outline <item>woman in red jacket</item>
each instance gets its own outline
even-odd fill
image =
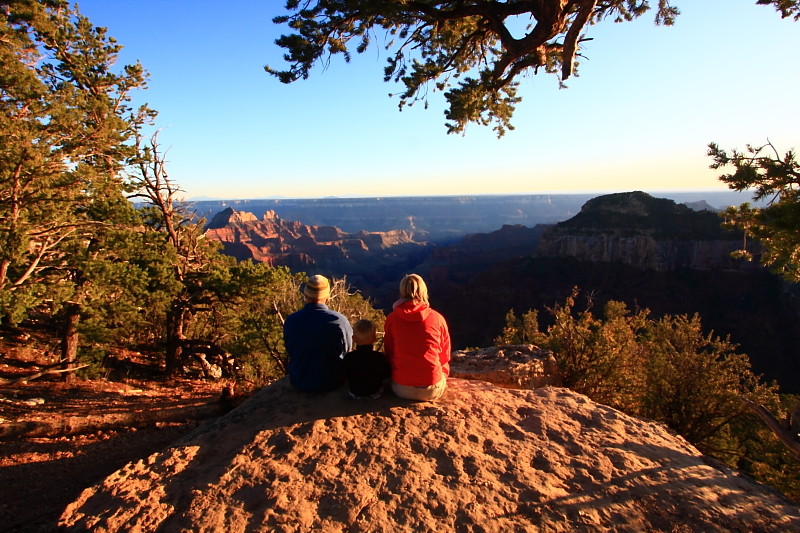
[[[400,282],[400,299],[393,304],[393,311],[388,315],[385,324],[384,351],[392,367],[391,384],[394,393],[399,397],[414,400],[433,400],[439,398],[445,391],[450,359],[451,345],[448,327],[444,317],[429,306],[427,287],[423,279],[417,274],[408,274]]]

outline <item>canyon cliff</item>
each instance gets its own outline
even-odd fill
[[[364,283],[387,274],[394,275],[427,251],[426,243],[415,242],[410,232],[398,229],[382,232],[359,231],[355,233],[347,233],[337,227],[307,225],[298,221],[283,220],[272,211],[267,211],[260,220],[254,214],[235,210],[229,207],[215,215],[206,227],[206,237],[222,243],[224,253],[240,260],[250,259],[276,266],[285,266],[294,271],[306,271],[338,276],[347,275],[352,284]]]
[[[722,219],[705,204],[695,204],[695,209],[637,192],[601,196],[588,201],[578,215],[555,225],[516,233],[531,243],[526,253],[519,241],[512,247],[501,248],[509,228],[480,237],[482,242],[494,243],[497,256],[495,261],[465,245],[467,241],[437,250],[416,270],[430,281],[431,301],[449,321],[455,347],[488,346],[502,332],[507,311],[513,309],[518,316],[533,308],[539,310],[542,328],[552,319],[546,309],[563,302],[576,286],[583,292],[579,306],[593,305],[598,315],[608,300],[624,301],[630,309],[649,308],[654,316],[700,314],[705,330],[736,343],[740,351],[749,355],[755,372],[769,381],[776,380],[785,393],[800,393],[800,286],[786,283],[757,264],[731,258],[730,253],[743,245],[742,234],[720,228]],[[755,252],[752,242],[747,247]]]
[[[338,227],[349,234],[361,231],[382,232],[398,229],[406,230],[414,235],[415,240],[431,242],[440,245],[450,244],[469,234],[492,232],[505,225],[521,225],[532,227],[541,224],[552,224],[568,219],[578,213],[583,205],[597,194],[528,194],[524,195],[481,195],[350,198],[329,197],[323,198],[287,198],[224,200],[195,200],[192,205],[198,217],[209,220],[218,212],[229,207],[259,215],[267,211],[273,211],[284,220],[298,220],[309,225]],[[751,200],[748,194],[722,190],[723,191],[665,192],[662,196],[680,203],[693,203],[706,202],[722,208]]]
[[[672,271],[683,268],[692,269],[752,270],[758,268],[757,264],[734,258],[730,254],[743,247],[743,235],[738,232],[721,229],[721,218],[715,213],[704,209],[696,210],[667,199],[653,197],[643,192],[631,192],[601,196],[588,201],[576,216],[552,226],[544,232],[536,252],[536,257],[570,257],[580,261],[603,263],[617,263],[655,271]]]
[[[592,195],[438,196],[367,198],[339,198],[207,201],[193,202],[197,215],[209,219],[220,211],[227,208],[254,213],[273,212],[283,220],[298,220],[313,226],[334,226],[348,233],[402,230],[413,236],[414,240],[434,243],[440,245],[453,243],[468,234],[492,232],[504,225],[532,225],[558,222],[574,215]]]

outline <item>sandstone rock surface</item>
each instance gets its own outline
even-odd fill
[[[284,379],[266,387],[229,414],[200,428],[167,450],[127,466],[86,491],[64,511],[59,524],[71,531],[378,531],[707,532],[800,530],[800,509],[770,489],[707,461],[695,448],[658,424],[633,418],[566,389],[549,387],[532,390],[507,390],[485,382],[451,379],[445,396],[436,403],[410,403],[388,395],[371,402],[350,401],[342,390],[315,396],[294,391]]]
[[[532,345],[506,345],[475,350],[462,350],[453,353],[450,364],[452,377],[485,381],[500,385],[505,388],[520,389],[532,389],[551,385],[560,386],[562,380],[558,369],[558,365],[552,353]]]

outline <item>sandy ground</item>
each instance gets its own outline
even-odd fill
[[[197,426],[195,405],[215,401],[221,394],[221,384],[202,380],[152,380],[120,383],[103,380],[78,381],[71,385],[44,378],[0,387],[0,532],[51,532],[65,506],[78,497],[83,489],[102,480],[128,463],[162,450]],[[0,356],[0,380],[31,374],[36,367],[12,358]],[[178,415],[174,421],[164,421],[166,414],[184,411],[192,415],[185,419]],[[143,421],[150,413],[163,421]]]
[[[343,390],[317,396],[296,392],[283,380],[265,388],[229,414],[201,426],[168,449],[128,465],[83,492],[62,514],[58,525],[71,531],[384,531],[711,532],[800,531],[800,509],[779,494],[703,457],[694,447],[659,424],[635,419],[566,389],[549,387],[532,390],[507,390],[485,382],[451,379],[446,395],[436,403],[411,403],[388,395],[371,402],[349,400]]]

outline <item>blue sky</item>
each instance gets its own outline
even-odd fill
[[[559,90],[555,76],[531,76],[524,78],[513,123],[517,128],[498,140],[490,128],[470,125],[464,136],[445,133],[442,93],[432,93],[427,111],[421,105],[398,112],[396,99],[386,96],[397,88],[382,81],[386,51],[373,47],[347,64],[337,57],[328,68],[313,71],[310,79],[285,86],[264,72],[263,66],[283,67],[282,52],[273,42],[285,30],[270,21],[283,12],[283,0],[84,0],[78,4],[95,25],[104,26],[124,47],[119,63],[141,62],[150,73],[149,88],[135,97],[158,111],[159,140],[167,152],[169,174],[190,197],[230,198],[434,195],[691,190],[723,188],[705,153],[709,141],[730,149],[772,141],[781,152],[800,147],[800,109],[797,98],[800,76],[800,23],[781,19],[771,6],[757,6],[753,0],[673,0],[682,12],[674,27],[655,27],[651,15],[622,25],[607,21],[591,28],[578,76],[567,81],[568,89]]]

